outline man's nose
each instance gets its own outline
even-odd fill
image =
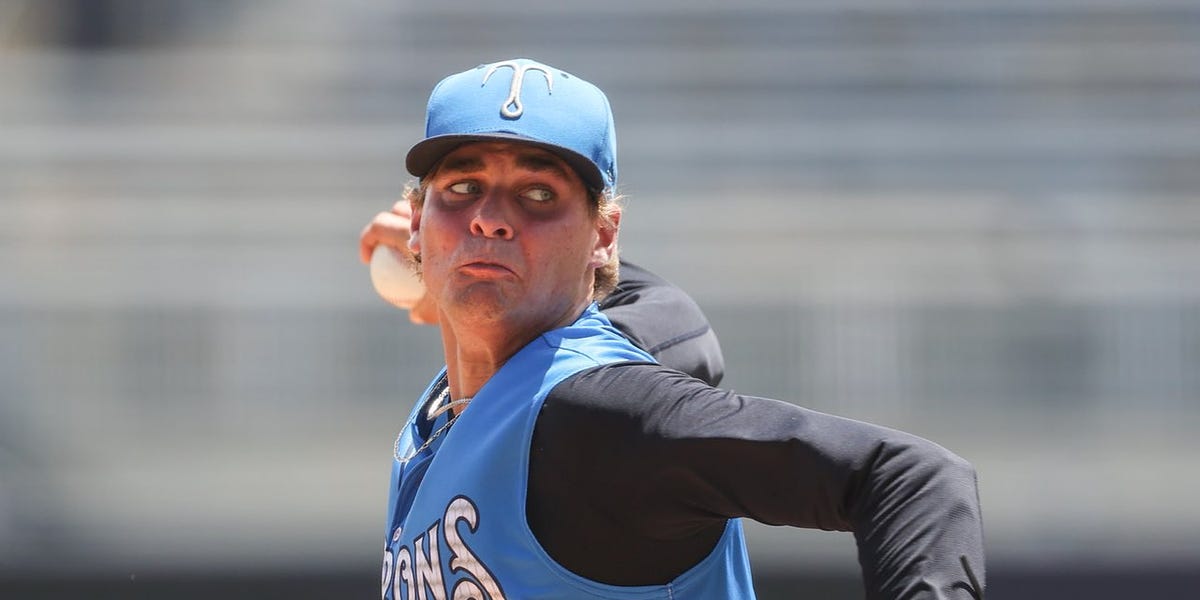
[[[491,191],[477,201],[470,225],[472,234],[491,238],[512,239],[514,231],[509,212],[509,208],[502,192]]]

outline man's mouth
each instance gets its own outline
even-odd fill
[[[457,269],[462,273],[476,277],[493,278],[515,276],[515,271],[502,263],[485,260],[478,260],[465,263]]]

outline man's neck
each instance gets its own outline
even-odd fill
[[[529,343],[547,331],[573,323],[585,307],[586,303],[553,323],[536,326],[520,327],[502,324],[485,326],[475,323],[469,326],[455,321],[450,315],[442,314],[440,323],[451,399],[472,398],[494,374],[514,355]]]
[[[448,326],[443,328],[443,336],[448,380],[451,398],[456,399],[473,397],[494,374],[522,347],[531,340],[522,340],[520,346],[508,347],[513,344],[494,344],[460,343]],[[455,343],[447,343],[447,338],[454,339]]]

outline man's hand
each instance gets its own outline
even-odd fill
[[[379,245],[385,245],[411,257],[411,253],[408,248],[408,241],[411,234],[411,221],[412,213],[410,204],[405,199],[395,203],[390,211],[379,212],[370,223],[366,225],[360,234],[360,261],[369,265],[374,249]],[[409,318],[414,324],[438,324],[438,314],[435,305],[426,293],[409,311]]]

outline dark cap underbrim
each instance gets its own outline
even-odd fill
[[[514,141],[541,148],[557,155],[573,169],[590,189],[603,190],[606,186],[600,170],[590,159],[570,149],[514,134],[498,133],[486,133],[482,134],[454,134],[431,137],[423,140],[411,147],[406,158],[406,168],[409,173],[419,178],[425,177],[442,158],[458,147],[468,143],[486,141]]]

